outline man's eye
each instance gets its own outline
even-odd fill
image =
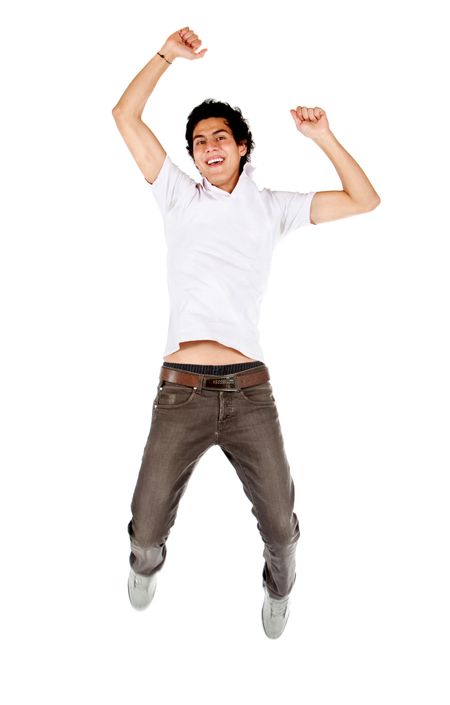
[[[199,144],[203,144],[204,142],[204,140],[197,140],[196,142],[197,146]],[[217,139],[226,139],[226,136],[221,135],[220,137],[219,135]]]

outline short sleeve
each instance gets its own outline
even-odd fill
[[[194,195],[196,188],[196,181],[178,167],[167,154],[163,164],[153,184],[146,179],[147,184],[148,183],[163,216],[176,206],[187,202]]]
[[[312,225],[310,217],[311,204],[315,191],[305,193],[285,191],[270,191],[272,197],[277,207],[279,219],[279,234],[280,238],[284,238],[290,231],[294,231],[303,226]]]

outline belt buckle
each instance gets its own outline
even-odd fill
[[[234,375],[226,375],[222,376],[217,376],[205,377],[203,381],[203,388],[208,389],[213,389],[223,391],[239,391],[236,385],[236,379]]]

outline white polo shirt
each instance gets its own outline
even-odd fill
[[[149,184],[163,217],[167,250],[167,278],[170,306],[170,314],[167,337],[163,357],[178,350],[182,341],[201,340],[213,340],[239,351],[249,358],[265,362],[259,338],[260,309],[269,274],[273,250],[288,232],[310,224],[310,205],[315,192],[305,193],[259,189],[251,175],[255,168],[247,161],[232,194],[215,186],[203,177],[201,183],[197,182],[179,168],[167,155],[155,182]]]

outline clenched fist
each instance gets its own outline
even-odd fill
[[[160,51],[170,60],[177,57],[183,57],[189,59],[195,59],[202,58],[207,51],[207,48],[203,49],[197,53],[196,51],[202,43],[197,34],[195,34],[189,27],[185,27],[170,35]]]
[[[312,108],[308,108],[304,106],[297,106],[296,110],[291,108],[290,112],[299,131],[305,136],[313,139],[329,132],[330,130],[327,118],[325,111],[318,107]]]

